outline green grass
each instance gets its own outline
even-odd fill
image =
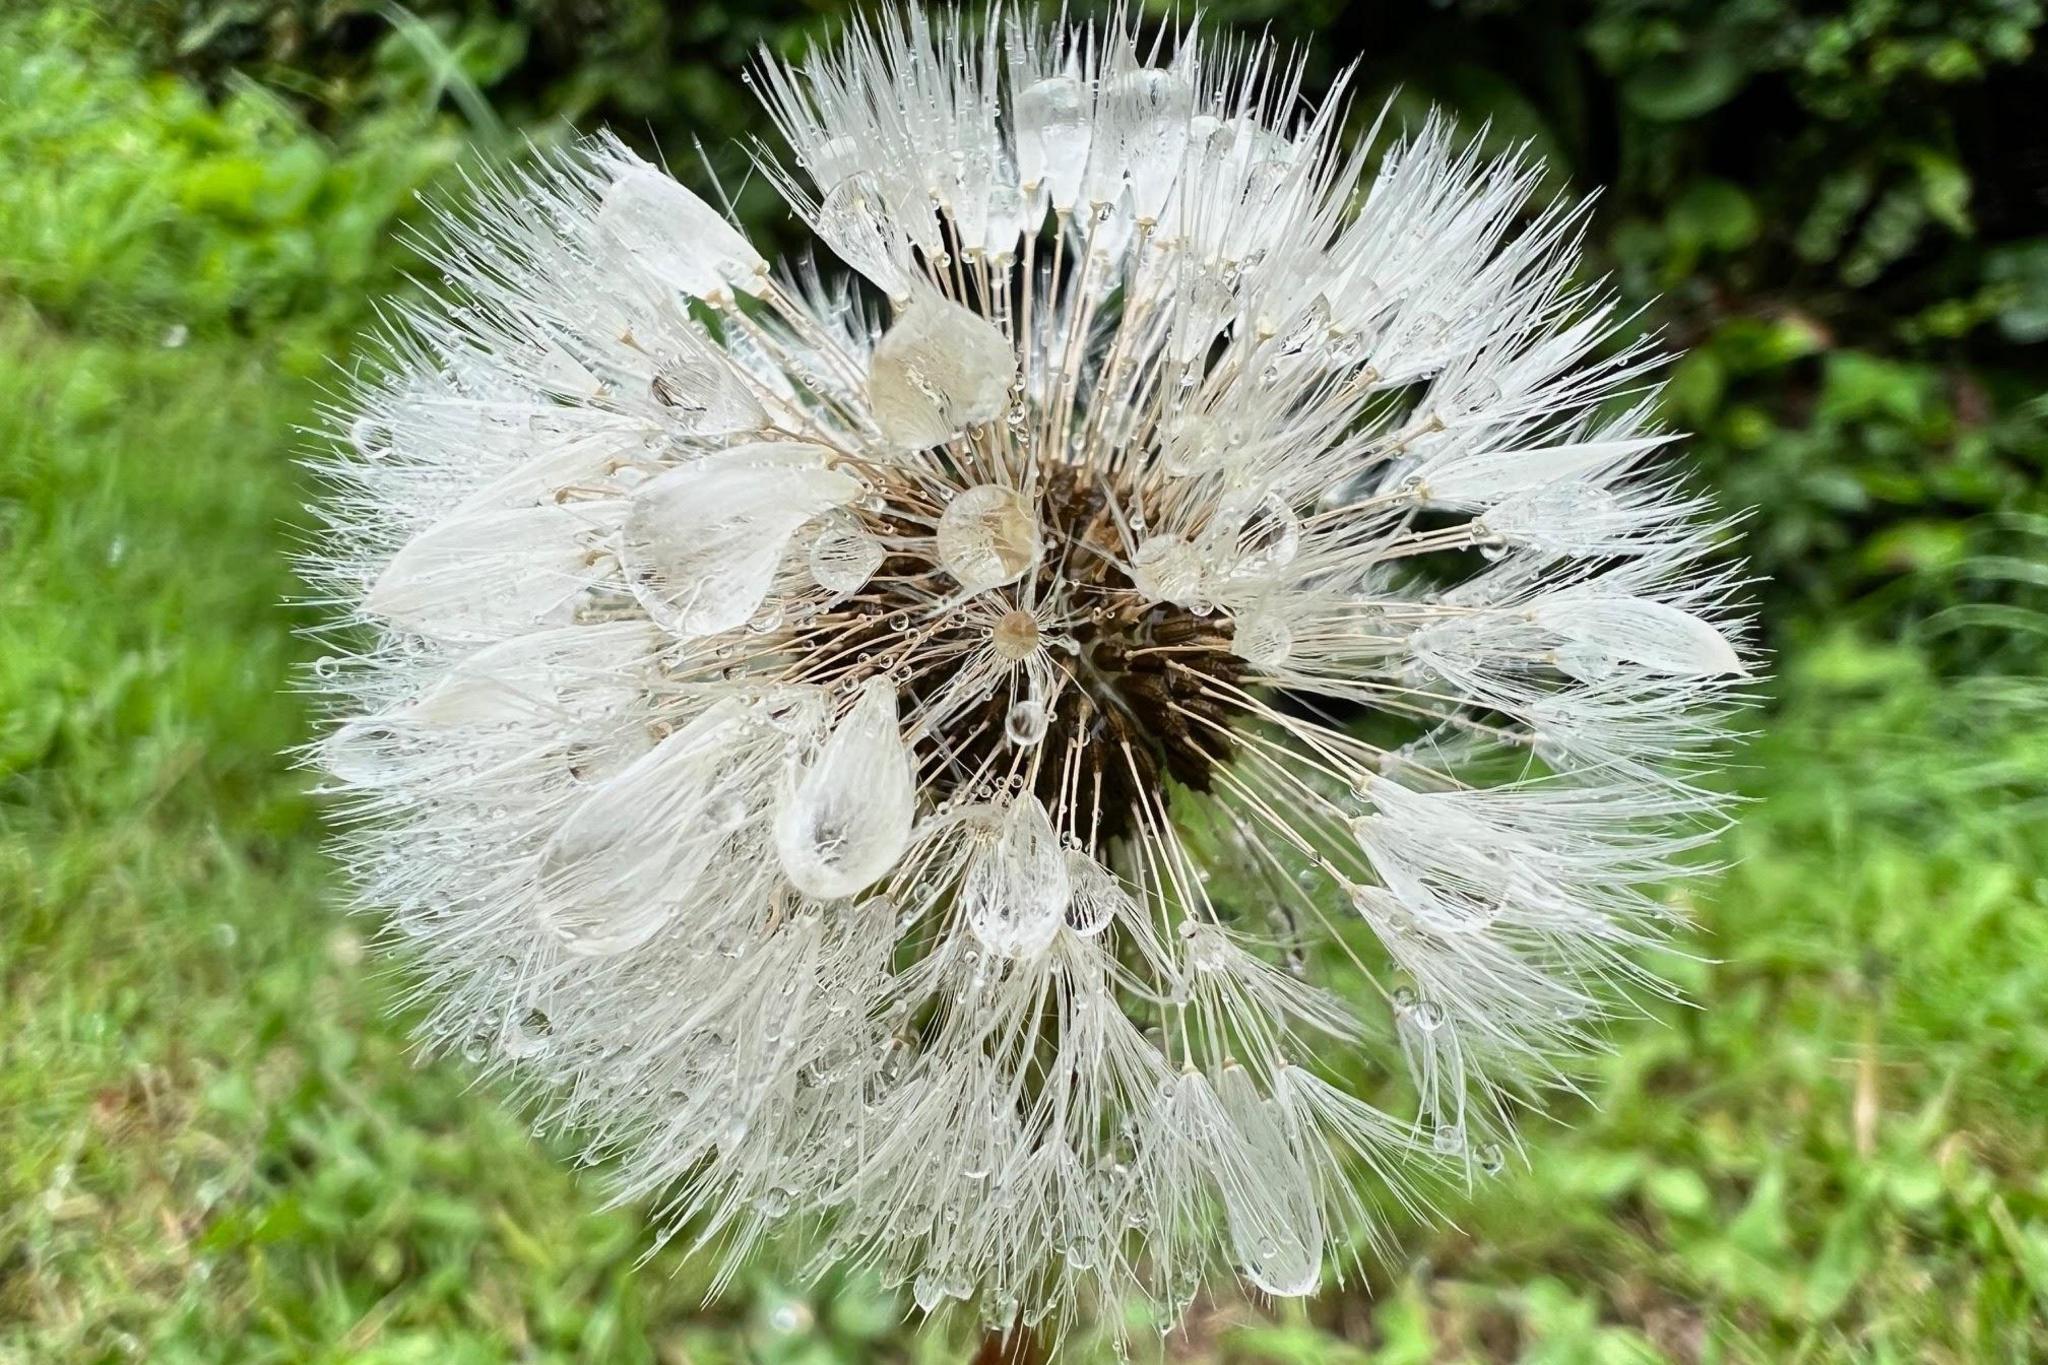
[[[413,101],[392,100],[361,108],[339,141],[311,136],[279,95],[248,80],[232,80],[227,97],[215,104],[186,82],[143,72],[122,45],[122,34],[66,3],[9,5],[0,18],[0,159],[9,181],[0,195],[0,288],[54,315],[107,332],[154,337],[172,328],[203,335],[232,323],[269,329],[316,320],[340,330],[361,316],[364,291],[391,283],[401,259],[388,230],[414,193],[455,162],[465,144],[451,123]]]
[[[640,1209],[605,1210],[601,1173],[579,1174],[455,1058],[420,1063],[408,1044],[402,967],[366,947],[376,926],[339,915],[340,877],[321,855],[321,812],[280,753],[308,733],[294,678],[310,652],[287,601],[305,488],[291,455],[336,324],[320,251],[265,287],[281,322],[221,304],[224,275],[178,276],[193,242],[173,238],[164,255],[88,220],[60,242],[27,200],[64,181],[62,156],[0,187],[0,1361],[937,1361],[963,1358],[949,1327],[920,1332],[899,1300],[857,1280],[796,1291],[765,1262],[707,1303],[710,1266],[654,1242]],[[1220,1296],[1166,1344],[1171,1359],[1230,1361],[2008,1361],[2048,1355],[2048,832],[2048,732],[2037,707],[1934,678],[1911,645],[1871,644],[1846,624],[1792,649],[1741,784],[1756,799],[1725,849],[1735,869],[1695,895],[1703,930],[1680,974],[1697,1003],[1620,1029],[1584,1103],[1531,1126],[1531,1165],[1447,1212],[1454,1226],[1400,1229],[1403,1259],[1358,1285],[1272,1315]],[[404,184],[418,162],[364,154]],[[0,86],[26,50],[0,42]],[[51,128],[13,108],[0,128]],[[157,341],[190,318],[184,345]]]

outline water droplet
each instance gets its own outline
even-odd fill
[[[1135,907],[1114,874],[1082,849],[1068,849],[1066,860],[1071,890],[1071,902],[1068,912],[1068,924],[1080,937],[1091,938],[1100,935],[1113,923],[1119,914],[1135,914]]]
[[[914,773],[898,726],[895,688],[883,679],[869,679],[855,705],[822,747],[817,760],[786,799],[776,818],[775,843],[785,875],[803,892],[824,899],[840,899],[868,886],[893,867],[908,842],[915,809]]]
[[[1024,699],[1013,704],[1007,712],[1005,729],[1007,737],[1013,745],[1024,748],[1036,746],[1044,739],[1048,728],[1047,708],[1043,703],[1034,699]]]
[[[767,264],[730,222],[708,203],[651,165],[629,165],[603,192],[596,223],[608,239],[641,267],[671,287],[702,299],[733,287],[757,293],[759,274]]]
[[[1133,558],[1132,575],[1135,584],[1149,599],[1186,605],[1195,599],[1201,582],[1201,564],[1194,546],[1178,536],[1160,535],[1148,539],[1139,545]]]
[[[1163,437],[1162,466],[1169,476],[1178,478],[1194,476],[1210,468],[1220,455],[1225,443],[1221,426],[1215,419],[1198,412],[1189,412],[1178,418]],[[1196,380],[1191,369],[1182,377],[1189,386]]]
[[[1566,674],[1583,682],[1600,682],[1611,676],[1617,661],[1596,642],[1576,641],[1562,645],[1553,655],[1557,669]]]
[[[368,416],[356,419],[351,425],[349,431],[349,441],[364,459],[374,461],[382,460],[390,454],[392,443],[392,431],[388,423]]]
[[[861,590],[883,565],[883,545],[850,518],[828,521],[812,540],[808,558],[812,576],[820,587],[832,593],[854,593]]]
[[[753,811],[746,799],[737,792],[730,792],[716,800],[708,813],[716,828],[728,832],[737,830],[745,825],[751,817]]]
[[[1223,931],[1217,926],[1189,920],[1181,922],[1180,933],[1185,943],[1190,965],[1198,972],[1208,973],[1225,969],[1230,964],[1230,944]]]
[[[1031,656],[1040,646],[1041,632],[1036,619],[1028,612],[1020,608],[1013,608],[1001,617],[991,631],[991,645],[999,656],[1012,662],[1019,662]]]
[[[633,593],[657,624],[681,636],[702,636],[735,629],[753,617],[770,592],[787,544],[800,526],[814,516],[851,501],[860,491],[856,480],[824,466],[822,449],[797,443],[766,443],[738,447],[658,476],[634,489],[622,532],[622,558]]]
[[[1066,858],[1044,808],[1035,795],[1024,795],[1010,805],[997,838],[971,862],[960,895],[969,928],[992,953],[1017,958],[1033,956],[1049,945],[1063,923],[1072,897]]]
[[[1498,383],[1484,374],[1467,377],[1448,398],[1446,405],[1450,416],[1461,417],[1481,412],[1501,401],[1502,391]]]
[[[905,307],[876,347],[870,363],[869,396],[874,419],[888,440],[904,448],[921,449],[944,444],[961,430],[992,420],[1009,405],[1009,386],[1016,371],[1016,354],[1007,338],[987,319],[933,293]]]
[[[517,1059],[530,1059],[541,1055],[548,1051],[552,1043],[553,1025],[548,1015],[537,1007],[526,1011],[515,1020],[508,1031],[504,1044],[507,1055]]]
[[[1584,681],[1597,681],[1610,674],[1615,663],[1628,661],[1653,672],[1685,677],[1724,676],[1743,673],[1743,664],[1725,636],[1709,622],[1665,603],[1635,597],[1569,593],[1540,599],[1531,610],[1531,620],[1568,641],[1557,652],[1558,668]]]
[[[1042,552],[1038,522],[1027,500],[1016,490],[993,484],[968,488],[952,500],[939,520],[936,539],[939,562],[968,593],[977,593],[1016,581],[1038,560]]]
[[[747,729],[747,711],[738,700],[725,700],[593,787],[574,805],[540,857],[541,918],[570,952],[591,957],[631,951],[662,931],[723,841],[724,833],[705,818],[725,793],[722,782],[732,745]]]

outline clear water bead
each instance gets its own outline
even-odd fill
[[[1180,933],[1184,941],[1189,963],[1196,971],[1205,973],[1223,970],[1230,965],[1231,947],[1225,933],[1217,926],[1189,920],[1181,922]]]
[[[1211,468],[1219,460],[1225,444],[1225,433],[1218,420],[1199,412],[1187,412],[1176,418],[1161,437],[1161,459],[1164,470],[1169,476],[1179,478],[1195,476]],[[1191,382],[1195,373],[1191,367],[1186,376]]]
[[[541,921],[571,954],[603,957],[633,950],[660,933],[695,887],[725,835],[706,815],[728,794],[734,747],[745,733],[745,710],[737,701],[722,701],[583,796],[541,853],[537,872]]]
[[[393,432],[389,423],[367,416],[356,419],[349,427],[349,441],[364,459],[374,461],[385,459],[391,451]]]
[[[550,502],[541,505],[490,510],[459,509],[416,536],[393,556],[363,596],[363,611],[425,637],[507,636],[543,624],[567,624],[577,595],[591,575],[585,549],[591,529],[617,514],[618,504],[586,504],[575,510]]]
[[[1084,938],[1096,937],[1105,931],[1120,913],[1135,914],[1135,906],[1115,875],[1084,850],[1071,848],[1065,855],[1072,897],[1066,920],[1074,932]]]
[[[1012,705],[1006,714],[1005,733],[1012,745],[1024,748],[1033,747],[1042,742],[1047,732],[1049,720],[1048,711],[1044,703],[1036,699],[1026,698]]]
[[[1016,94],[1013,113],[1020,183],[1043,188],[1056,209],[1064,212],[1074,208],[1088,164],[1092,133],[1088,93],[1079,79],[1069,75],[1052,75],[1024,85]]]
[[[1631,663],[1652,672],[1683,677],[1735,676],[1747,671],[1729,641],[1711,623],[1678,608],[1646,598],[1573,593],[1538,600],[1530,612],[1534,623],[1561,636],[1568,644],[1558,651],[1560,668],[1589,682],[1605,675],[1607,659]]]
[[[1098,201],[1112,198],[1107,177],[1116,173],[1127,185],[1133,211],[1138,218],[1158,220],[1182,168],[1195,92],[1190,82],[1177,69],[1157,67],[1131,67],[1105,77],[1096,113],[1100,135],[1117,149],[1118,157],[1098,157],[1090,169],[1091,193]]]
[[[825,195],[812,221],[814,231],[839,257],[891,297],[901,297],[909,289],[909,278],[897,235],[891,226],[885,195],[873,176],[863,173],[839,178]]]
[[[1560,553],[1593,553],[1616,538],[1617,531],[1629,525],[1629,512],[1619,497],[1600,485],[1574,480],[1567,480],[1541,486],[1506,499],[1485,512],[1481,520],[1486,531],[1509,542],[1526,544]]]
[[[969,594],[1013,583],[1038,562],[1042,551],[1039,524],[1024,494],[1002,485],[986,484],[965,489],[949,503],[939,521],[936,534],[938,557],[943,566]]]
[[[1001,617],[991,629],[991,646],[1000,658],[1013,662],[1021,662],[1039,650],[1043,636],[1035,616],[1021,608],[1013,608]]]
[[[651,395],[659,406],[660,425],[643,435],[642,448],[654,453],[664,449],[669,434],[689,436],[723,436],[757,432],[769,422],[752,383],[742,377],[732,362],[747,347],[730,343],[721,351],[694,330],[675,335],[677,350],[658,353],[649,376]]]
[[[1207,1128],[1229,1131],[1235,1141],[1217,1142],[1209,1163],[1224,1204],[1227,1231],[1234,1257],[1249,1281],[1278,1298],[1310,1295],[1319,1284],[1325,1231],[1315,1186],[1274,1102],[1261,1097],[1244,1068],[1227,1064],[1216,1084],[1219,1107],[1196,1107],[1173,1118],[1194,1121],[1195,1133]],[[1199,1077],[1194,1078],[1193,1094],[1200,1097]]]
[[[628,164],[602,194],[596,220],[600,232],[647,271],[680,291],[702,299],[728,288],[758,294],[766,277],[766,262],[726,218],[697,195],[648,164]]]
[[[548,1051],[552,1043],[553,1025],[548,1015],[537,1007],[525,1011],[512,1021],[507,1030],[503,1043],[504,1052],[512,1058],[524,1060],[537,1058]]]
[[[876,881],[896,864],[908,842],[915,811],[915,782],[911,760],[898,728],[896,690],[886,679],[872,678],[863,684],[859,699],[822,746],[816,762],[785,797],[775,822],[775,844],[785,876],[802,892],[826,900],[847,897]]]
[[[960,895],[965,917],[976,938],[995,955],[1012,958],[1033,957],[1050,945],[1063,923],[1072,897],[1066,858],[1046,811],[1036,795],[1026,794],[1010,804],[996,839],[971,863]]]
[[[1300,549],[1303,530],[1301,518],[1283,496],[1270,491],[1248,506],[1239,503],[1234,509],[1226,502],[1225,511],[1201,537],[1200,554],[1212,571],[1239,581],[1273,576],[1293,562]]]
[[[885,554],[882,545],[857,524],[848,519],[829,522],[810,543],[807,559],[813,578],[820,586],[833,593],[842,595],[855,593],[865,586],[882,564]]]
[[[869,395],[873,416],[886,439],[903,448],[920,449],[943,444],[965,429],[995,420],[1010,404],[1009,387],[1016,373],[1016,354],[1009,340],[990,321],[958,304],[931,293],[905,306],[876,347],[870,362]]]
[[[1585,641],[1569,641],[1553,652],[1553,661],[1560,671],[1583,682],[1594,683],[1602,682],[1612,676],[1617,661],[1606,650],[1596,643]]]
[[[799,443],[761,443],[737,447],[660,475],[634,490],[621,534],[621,559],[634,595],[656,623],[677,636],[696,637],[737,629],[756,614],[771,589],[786,546],[800,526],[818,514],[852,501],[862,490],[857,480],[824,466],[824,449]]]
[[[1186,605],[1198,599],[1201,580],[1201,563],[1195,547],[1178,536],[1161,535],[1148,538],[1138,546],[1132,562],[1132,577],[1139,590],[1152,600]]]

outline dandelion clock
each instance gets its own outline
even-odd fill
[[[754,84],[792,159],[761,162],[822,251],[778,266],[714,203],[607,138],[497,176],[441,225],[436,293],[398,307],[385,362],[341,399],[315,579],[344,608],[325,675],[337,721],[315,751],[348,812],[340,848],[363,904],[388,914],[422,976],[431,1038],[522,1085],[669,1228],[736,1258],[764,1238],[901,1283],[925,1310],[962,1299],[992,1322],[1068,1327],[1091,1303],[1149,1295],[1171,1320],[1213,1272],[1272,1296],[1304,1296],[1353,1269],[1414,1181],[1483,1179],[1514,1155],[1513,1127],[1637,990],[1672,916],[1658,893],[1721,823],[1702,783],[1743,678],[1731,572],[1708,557],[1724,526],[1671,474],[1652,412],[1654,357],[1576,275],[1577,209],[1532,205],[1539,167],[1485,159],[1440,125],[1351,137],[1342,96],[1307,106],[1298,69],[1267,46],[1010,20],[982,29],[914,10],[883,14],[795,64],[766,59]]]

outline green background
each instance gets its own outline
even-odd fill
[[[791,240],[731,139],[759,125],[737,76],[757,43],[792,49],[829,30],[841,6],[586,0],[398,6],[369,0],[15,0],[0,18],[0,1361],[939,1361],[972,1351],[965,1323],[907,1324],[903,1302],[858,1279],[800,1288],[763,1262],[707,1301],[709,1267],[653,1243],[643,1210],[618,1209],[456,1060],[414,1057],[403,970],[348,916],[306,778],[278,754],[308,736],[305,623],[287,563],[307,532],[301,434],[380,296],[402,288],[417,191],[458,191],[464,161],[606,124],[684,165],[694,137],[763,235]],[[1424,1226],[1396,1228],[1400,1257],[1310,1302],[1261,1310],[1220,1289],[1162,1349],[1196,1361],[2011,1361],[2048,1358],[2048,751],[2044,582],[2048,582],[2048,142],[2041,6],[2031,0],[1594,0],[1590,3],[1220,0],[1213,21],[1313,42],[1312,84],[1361,52],[1361,117],[1390,95],[1404,118],[1440,102],[1501,146],[1531,140],[1564,185],[1601,190],[1590,261],[1686,354],[1666,398],[1705,476],[1746,522],[1773,677],[1732,781],[1751,799],[1720,879],[1685,891],[1702,928],[1673,970],[1697,1002],[1620,1029],[1588,1092],[1531,1127],[1531,1161]]]

